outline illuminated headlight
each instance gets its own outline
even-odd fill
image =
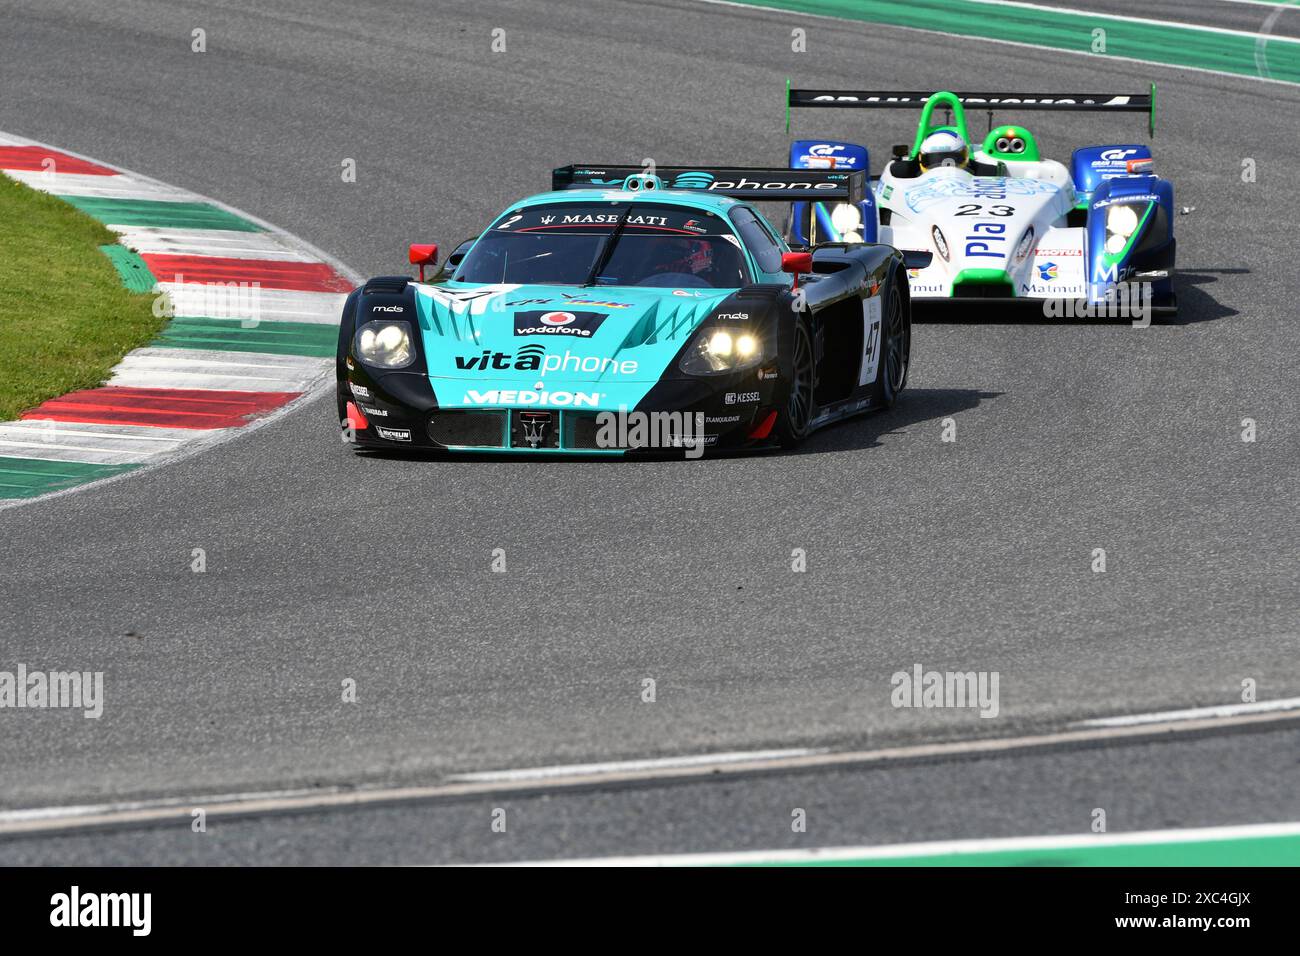
[[[1108,233],[1126,239],[1132,235],[1138,227],[1139,219],[1136,211],[1129,205],[1115,205],[1108,208],[1106,216],[1106,228]]]
[[[1028,255],[1034,246],[1035,231],[1031,225],[1022,238],[1014,254],[1014,261],[1018,263],[1022,262]]]
[[[681,370],[689,374],[715,374],[735,371],[756,365],[764,359],[764,351],[760,338],[748,332],[713,328],[701,330],[687,349],[680,363]]]
[[[415,360],[409,324],[403,321],[378,320],[365,323],[357,331],[355,338],[355,354],[368,366],[385,369],[398,369],[409,365]]]
[[[862,225],[862,218],[860,212],[855,206],[848,204],[841,204],[834,207],[831,214],[831,222],[835,229],[842,234],[859,231]]]

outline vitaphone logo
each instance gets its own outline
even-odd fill
[[[721,181],[716,179],[714,175],[705,171],[685,171],[677,175],[670,188],[681,189],[725,190],[748,190],[777,192],[781,191],[818,189],[823,190],[838,190],[843,187],[838,183],[830,182],[815,183],[795,180],[761,182],[742,178],[735,181]]]
[[[562,372],[574,375],[635,374],[639,368],[636,360],[618,360],[607,357],[574,355],[567,350],[562,354],[547,354],[542,344],[523,345],[514,355],[498,351],[484,350],[480,356],[456,356],[456,369],[481,371],[496,370],[537,371],[543,376],[549,372]]]

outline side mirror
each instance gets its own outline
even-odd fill
[[[418,265],[420,270],[420,282],[425,281],[425,265],[436,265],[438,252],[437,244],[414,244],[409,245],[409,259],[410,263]]]
[[[794,287],[798,289],[798,275],[807,274],[813,272],[813,256],[811,252],[801,251],[799,252],[786,252],[782,254],[781,263],[781,271],[792,274],[795,278]]]
[[[448,256],[445,264],[445,268],[450,271],[458,267],[460,263],[472,247],[477,239],[477,237],[472,237],[461,242]]]
[[[904,159],[907,157],[910,147],[906,144],[897,144],[892,147],[892,156],[897,159]]]

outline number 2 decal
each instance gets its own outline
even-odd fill
[[[987,209],[987,215],[998,217],[1008,217],[1014,214],[1014,207],[1003,205],[995,205],[986,207],[978,203],[968,203],[960,205],[955,216],[979,216]]]

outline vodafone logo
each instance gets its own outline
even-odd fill
[[[517,312],[514,318],[514,335],[570,336],[580,338],[590,338],[600,327],[607,317],[605,313],[585,311],[557,311],[530,310]]]

